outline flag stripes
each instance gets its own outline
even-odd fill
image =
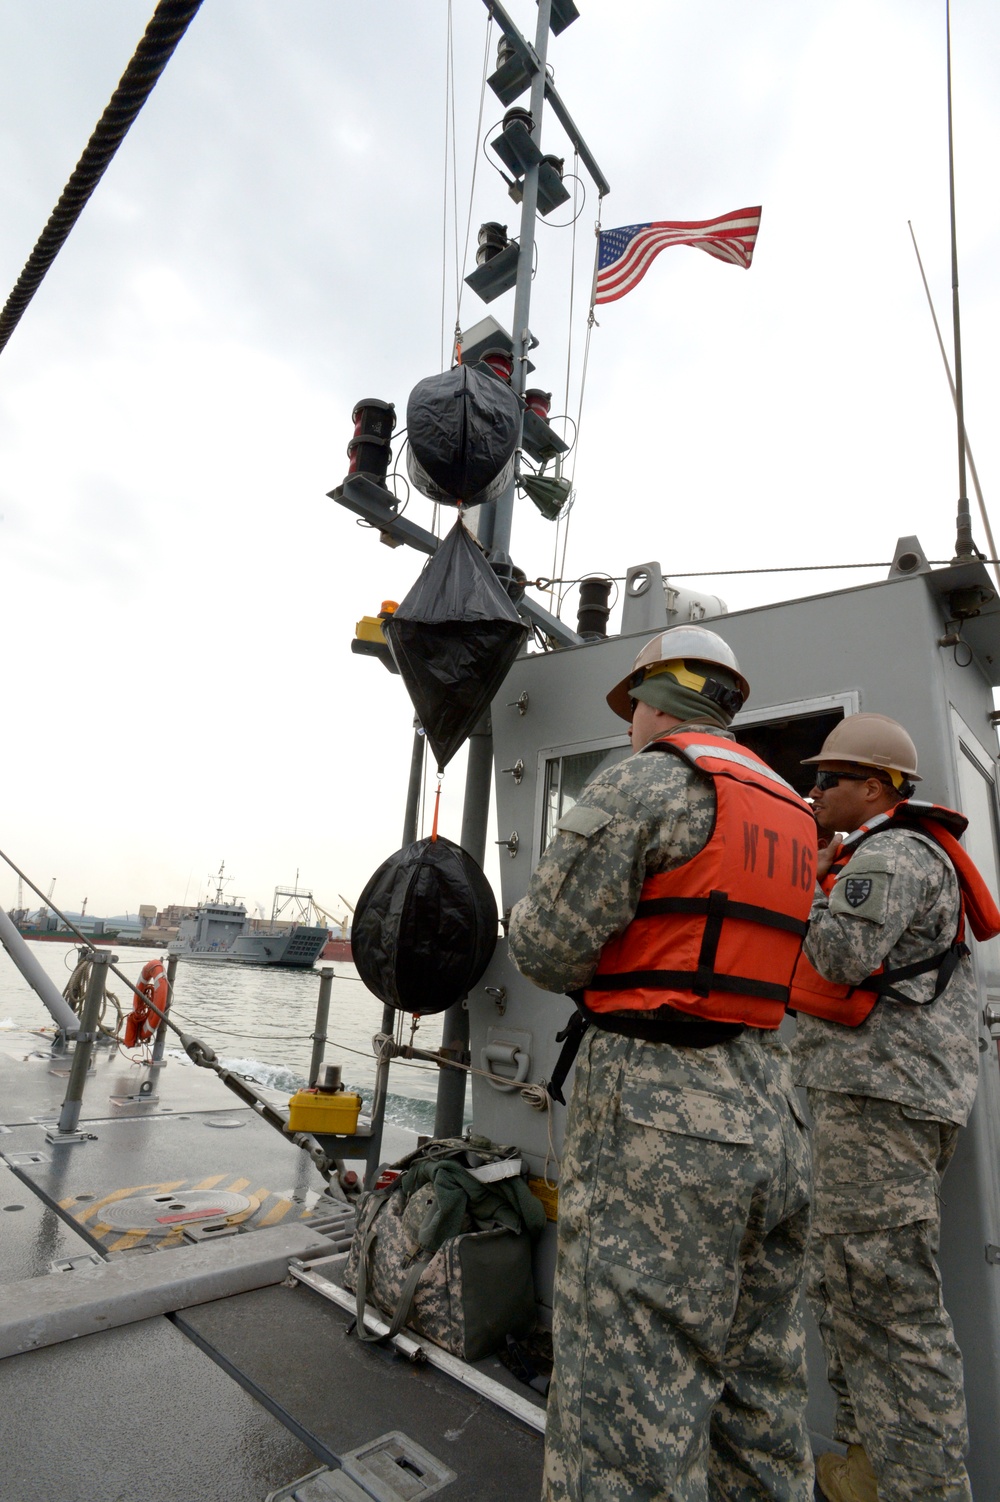
[[[744,209],[706,221],[693,222],[665,221],[619,227],[600,233],[594,304],[606,303],[622,297],[640,281],[659,252],[673,245],[691,245],[704,250],[715,257],[746,269],[750,267],[760,221],[761,207]]]

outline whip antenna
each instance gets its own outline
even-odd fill
[[[1000,564],[971,446],[966,432],[965,437],[965,449],[972,480],[986,537],[989,554],[1000,586]],[[908,227],[910,231],[920,273],[953,401],[958,403],[955,383],[941,333],[934,305],[912,223],[908,220]]]
[[[956,561],[978,556],[973,542],[970,511],[966,480],[964,405],[961,347],[956,218],[952,104],[952,79],[950,13],[950,0],[946,0],[948,154],[949,168],[950,219],[954,348],[954,375],[959,467],[959,491],[956,540]]]

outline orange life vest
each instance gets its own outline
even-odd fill
[[[744,1025],[775,1030],[782,1020],[814,893],[817,838],[810,807],[763,760],[731,740],[699,731],[671,733],[643,750],[676,754],[712,778],[716,800],[715,824],[706,846],[681,867],[646,878],[634,918],[624,932],[604,945],[596,973],[577,1004],[585,1018],[607,1029],[686,1042],[676,1025],[690,1019],[730,1025],[720,1036],[730,1036]]]
[[[802,952],[793,979],[789,1009],[852,1027],[860,1026],[882,996],[904,1005],[929,1005],[943,993],[961,958],[970,952],[964,942],[966,917],[976,939],[985,940],[1000,934],[1000,915],[987,884],[958,838],[967,829],[968,819],[959,812],[921,800],[908,799],[870,821],[848,837],[822,886],[829,895],[838,877],[866,838],[892,828],[911,828],[931,838],[940,847],[955,869],[960,889],[960,908],[955,938],[947,948],[923,960],[889,970],[883,965],[858,988],[824,979]],[[923,1003],[895,989],[898,982],[937,971],[934,993]]]

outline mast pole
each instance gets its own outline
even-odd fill
[[[961,347],[959,285],[958,270],[953,132],[951,40],[950,21],[950,0],[946,0],[947,103],[952,291],[954,344],[955,392],[959,469],[959,491],[956,540],[956,560],[977,557],[971,529],[971,517],[966,481],[964,402]]]
[[[527,362],[530,339],[529,316],[537,207],[539,168],[537,164],[527,171],[523,178],[518,262],[512,327],[513,361],[512,387],[519,397],[523,397],[527,384]],[[535,49],[538,66],[532,77],[530,100],[534,141],[540,145],[545,96],[547,46],[553,0],[538,0],[538,10]],[[514,480],[496,501],[492,518],[484,517],[486,528],[480,528],[480,539],[487,548],[509,552],[515,487]]]
[[[537,164],[526,171],[522,183],[521,223],[512,333],[513,355],[512,389],[522,399],[527,385],[527,358],[530,333],[528,322],[534,251],[539,169]],[[492,732],[488,713],[470,736],[460,844],[482,866],[485,854],[492,774]],[[434,1135],[438,1137],[459,1136],[463,1127],[466,1080],[465,1072],[443,1070],[438,1082]],[[476,536],[487,552],[509,552],[516,481],[512,482],[492,506],[483,506],[476,523]],[[538,66],[532,77],[530,100],[534,140],[539,144],[545,97],[545,69],[552,0],[539,0],[535,48]],[[467,1053],[470,1035],[467,1002],[464,998],[446,1010],[442,1028],[442,1048],[459,1057]]]

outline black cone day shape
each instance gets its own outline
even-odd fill
[[[455,843],[441,836],[407,845],[382,864],[368,882],[357,903],[352,929],[352,956],[364,985],[383,1002],[402,1011],[424,1014],[439,1013],[468,994],[486,970],[497,940],[497,905],[489,883],[475,860]]]
[[[428,562],[411,590],[383,628],[392,654],[439,767],[443,769],[470,733],[502,683],[524,639],[527,629],[476,543],[460,519]]]

